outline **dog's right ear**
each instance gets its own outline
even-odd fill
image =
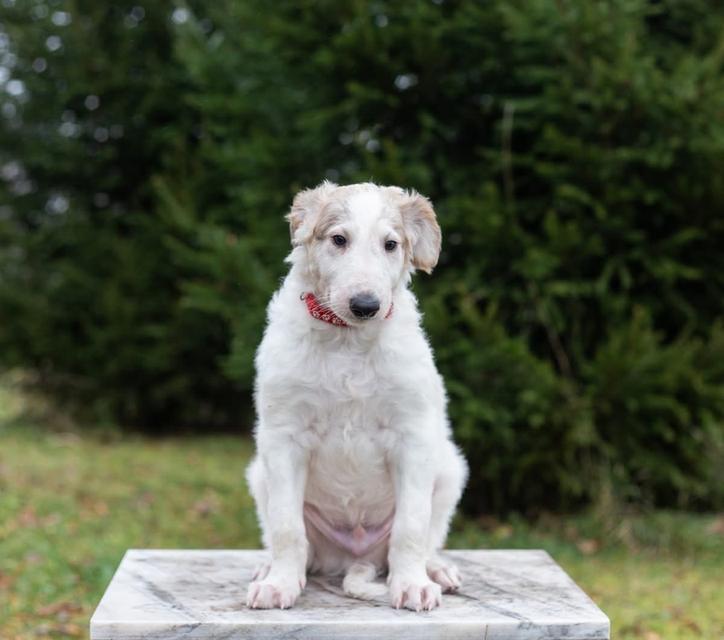
[[[330,193],[338,186],[330,181],[325,181],[315,188],[303,190],[296,195],[289,213],[285,216],[290,225],[290,233],[293,246],[302,244],[311,238],[314,228],[315,222]]]

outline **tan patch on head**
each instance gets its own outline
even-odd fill
[[[323,205],[315,221],[312,233],[313,236],[319,238],[324,237],[332,227],[339,224],[344,220],[346,216],[345,212],[338,203],[333,200]]]
[[[331,194],[337,188],[336,184],[326,181],[315,188],[301,191],[295,197],[290,211],[286,217],[290,225],[290,234],[294,245],[301,244],[312,237],[317,221]]]

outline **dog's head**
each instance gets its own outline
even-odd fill
[[[437,262],[441,243],[441,234],[433,208],[426,198],[413,191],[405,191],[397,187],[383,187],[369,183],[341,186],[326,181],[316,188],[302,191],[295,198],[288,218],[294,249],[289,259],[304,269],[320,302],[352,325],[384,317],[391,307],[395,291],[408,280],[415,268],[430,273]]]

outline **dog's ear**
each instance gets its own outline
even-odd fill
[[[289,213],[285,216],[290,225],[290,234],[294,246],[304,243],[310,238],[313,231],[315,221],[329,194],[338,186],[330,181],[325,181],[315,188],[303,190],[296,195]]]
[[[404,226],[411,254],[411,262],[414,267],[430,274],[438,262],[441,246],[441,233],[432,204],[427,198],[414,191],[404,192],[400,206]]]

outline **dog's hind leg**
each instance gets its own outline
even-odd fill
[[[430,579],[440,585],[445,592],[456,591],[461,583],[459,572],[456,566],[441,556],[439,552],[444,546],[447,536],[450,523],[467,478],[467,466],[462,456],[454,445],[450,442],[444,455],[440,470],[435,480],[432,499],[431,517],[428,538],[429,555],[426,567]]]
[[[467,466],[462,456],[454,444],[448,441],[443,454],[437,475],[434,481],[430,524],[428,538],[428,547],[430,552],[435,552],[444,546],[451,520],[467,479]]]
[[[357,599],[367,600],[371,600],[383,597],[387,594],[387,588],[384,584],[375,581],[378,572],[373,564],[359,562],[352,565],[348,568],[343,581],[343,589],[346,594]]]
[[[256,511],[261,531],[262,543],[265,548],[269,548],[267,518],[267,512],[268,492],[261,461],[257,455],[249,465],[246,471],[246,478],[249,491],[256,504]]]

